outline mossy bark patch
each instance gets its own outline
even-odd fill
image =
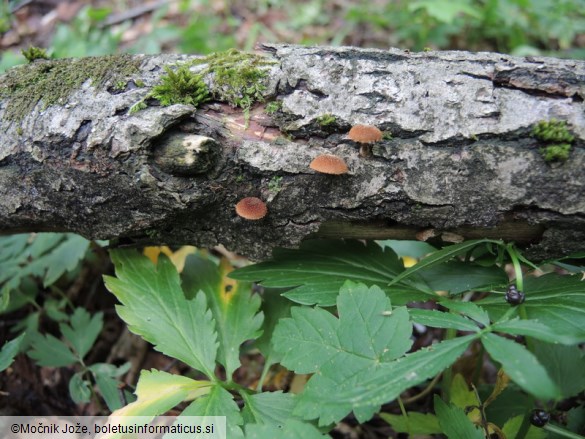
[[[97,89],[105,87],[109,84],[115,84],[139,72],[139,67],[142,62],[140,58],[129,55],[113,55],[104,57],[91,57],[72,60],[66,59],[61,60],[37,61],[32,65],[15,67],[6,72],[0,79],[0,98],[5,101],[4,118],[8,120],[20,121],[33,110],[37,103],[42,102],[43,109],[55,104],[62,104],[66,103],[71,93],[87,81],[91,79],[91,85]]]

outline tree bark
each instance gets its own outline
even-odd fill
[[[585,62],[535,57],[521,58],[492,53],[387,51],[342,48],[265,45],[262,51],[274,64],[266,65],[265,102],[252,108],[248,125],[242,111],[221,102],[209,102],[196,110],[190,105],[152,106],[130,115],[127,110],[160,81],[164,66],[198,57],[181,55],[139,56],[131,58],[138,70],[122,80],[84,81],[78,88],[47,107],[48,98],[16,102],[27,114],[16,115],[10,71],[0,78],[0,230],[4,233],[31,231],[72,231],[89,238],[116,239],[123,244],[159,243],[210,246],[223,244],[229,249],[257,260],[267,257],[275,246],[296,246],[307,237],[434,239],[454,241],[464,238],[489,237],[517,241],[535,260],[562,256],[585,249]],[[532,129],[540,121],[554,119],[564,120],[574,137],[568,161],[546,162],[541,153],[544,144],[533,136]],[[359,146],[346,137],[353,124],[371,124],[392,135],[372,145],[370,156],[360,156]],[[319,174],[308,168],[312,159],[322,153],[336,154],[347,162],[350,172],[343,176]],[[267,202],[268,215],[253,222],[236,216],[234,207],[238,200],[253,195]],[[209,138],[205,148],[193,148],[183,153],[181,164],[169,145],[195,134]],[[21,73],[45,64],[47,72],[83,60],[38,61],[15,70]],[[264,104],[278,100],[280,109],[269,116]],[[215,86],[213,72],[204,78],[213,92]]]

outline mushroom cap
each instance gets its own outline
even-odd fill
[[[339,175],[344,174],[348,172],[348,168],[345,162],[342,158],[333,155],[327,154],[323,154],[316,157],[310,164],[310,168],[316,171],[327,174]]]
[[[382,133],[377,127],[369,125],[354,125],[350,130],[348,135],[349,139],[359,143],[368,143],[377,142],[382,139]]]
[[[264,217],[267,213],[267,208],[265,203],[261,199],[254,197],[246,197],[241,200],[236,204],[235,209],[237,214],[242,217],[249,220],[258,220]]]

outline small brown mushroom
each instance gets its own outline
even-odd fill
[[[323,154],[316,157],[310,164],[310,168],[318,172],[327,174],[338,175],[344,174],[348,172],[348,167],[343,159],[333,155],[327,154]]]
[[[360,156],[371,156],[371,143],[377,142],[381,140],[383,136],[382,132],[378,128],[374,126],[368,125],[354,125],[350,130],[348,134],[348,138],[356,142],[361,144],[360,151]]]
[[[265,203],[261,199],[254,197],[246,197],[238,202],[235,207],[237,214],[242,217],[249,220],[258,220],[263,218],[267,213],[267,208]]]

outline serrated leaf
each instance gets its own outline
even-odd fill
[[[490,324],[490,320],[489,315],[486,310],[483,309],[473,302],[466,302],[454,300],[446,299],[441,299],[440,302],[441,305],[451,310],[462,314],[467,316],[484,326],[488,326]]]
[[[209,378],[214,379],[215,360],[217,349],[216,334],[211,312],[207,308],[206,296],[200,291],[192,301],[186,298],[181,287],[179,276],[175,267],[166,256],[161,255],[157,268],[153,265],[149,259],[133,250],[112,250],[111,255],[116,268],[117,278],[104,276],[106,286],[118,299],[123,304],[116,307],[118,314],[128,325],[129,329],[154,345],[156,350],[175,358],[206,374]]]
[[[482,430],[474,425],[465,414],[464,410],[453,405],[448,405],[437,395],[434,396],[434,408],[441,427],[444,434],[450,439],[484,439],[484,434]]]
[[[517,335],[521,335],[556,344],[560,343],[569,345],[577,343],[574,337],[561,334],[555,334],[552,329],[536,320],[527,320],[516,318],[500,322],[496,322],[492,327],[494,331]]]
[[[219,385],[213,385],[208,394],[196,399],[180,414],[183,416],[226,416],[226,425],[229,438],[244,436],[240,427],[243,423],[243,419],[238,406],[229,392]]]
[[[236,270],[229,275],[234,279],[250,281],[259,281],[263,286],[279,288],[292,288],[283,295],[300,304],[327,306],[334,305],[341,286],[348,279],[357,282],[361,282],[369,286],[376,284],[381,286],[395,304],[403,304],[416,300],[426,300],[435,295],[424,283],[401,284],[390,288],[388,285],[396,275],[404,270],[402,263],[390,248],[383,249],[373,242],[369,242],[365,245],[358,241],[315,240],[302,243],[300,249],[274,249],[273,260],[256,264]]]
[[[480,290],[490,290],[497,287],[506,286],[508,283],[508,277],[505,271],[499,267],[493,265],[488,267],[482,266],[467,262],[459,261],[450,261],[427,267],[419,271],[418,274],[429,286],[433,291],[448,291],[450,295],[456,295],[467,291]]]
[[[291,310],[292,318],[280,320],[274,334],[274,345],[276,350],[284,354],[282,365],[298,373],[309,373],[318,371],[323,365],[329,363],[336,357],[341,357],[349,364],[359,364],[364,366],[394,358],[404,354],[411,346],[410,336],[412,329],[408,319],[408,314],[405,308],[395,308],[390,316],[384,316],[382,312],[391,310],[390,301],[377,286],[369,288],[364,285],[347,281],[341,289],[338,299],[339,320],[323,309],[317,308],[313,309],[296,307]]]
[[[87,354],[102,330],[103,324],[103,312],[96,313],[93,317],[83,308],[76,308],[70,319],[71,326],[66,324],[59,324],[61,332],[71,344],[81,359]]]
[[[536,357],[545,368],[552,379],[560,387],[563,398],[568,398],[578,394],[585,389],[585,354],[582,349],[577,346],[572,347],[555,345],[544,343],[536,343],[534,350],[534,354]]]
[[[556,334],[565,338],[572,337],[575,343],[585,342],[585,327],[582,323],[585,319],[585,283],[580,275],[569,275],[563,276],[552,273],[539,277],[524,277],[524,292],[526,296],[525,302],[520,306],[524,308],[527,320],[536,320],[550,328]],[[505,300],[503,294],[495,294],[476,303],[489,312],[493,321],[497,321],[509,310],[510,306]]]
[[[465,331],[479,332],[479,326],[471,320],[459,315],[440,311],[411,308],[409,309],[409,313],[413,321],[423,325],[438,328],[450,328]]]
[[[341,419],[353,410],[360,423],[366,421],[378,410],[380,405],[394,399],[404,390],[434,376],[456,360],[476,336],[463,337],[436,345],[409,355],[403,356],[410,347],[411,325],[405,308],[391,308],[390,301],[381,289],[375,286],[371,287],[347,281],[341,289],[338,299],[339,320],[323,309],[292,308],[292,318],[281,320],[275,331],[274,338],[275,348],[284,354],[282,364],[298,373],[315,372],[299,397],[299,402],[293,413],[308,419],[320,418],[319,425],[327,425]]]
[[[256,294],[252,294],[251,284],[244,282],[237,282],[225,276],[231,271],[228,261],[224,259],[219,267],[212,262],[197,255],[191,255],[187,258],[182,276],[183,288],[187,297],[194,297],[198,291],[203,291],[206,296],[208,305],[213,315],[219,343],[218,356],[218,361],[225,366],[227,378],[231,379],[233,373],[240,365],[239,357],[241,344],[248,340],[258,338],[264,315],[259,310],[261,302],[260,297]]]
[[[380,413],[379,416],[391,425],[393,430],[399,433],[408,433],[411,435],[423,435],[440,434],[442,431],[437,418],[434,414],[429,413],[409,412],[407,418],[401,415],[395,415],[387,413]]]
[[[320,373],[313,376],[299,397],[299,401],[294,413],[306,419],[320,418],[319,425],[325,425],[339,421],[352,410],[360,410],[361,415],[357,420],[364,422],[378,410],[380,405],[397,398],[404,390],[417,385],[436,375],[452,364],[468,347],[477,336],[471,335],[442,342],[387,363],[382,363],[365,368],[357,368],[339,361],[329,363],[321,368]]]
[[[245,404],[242,414],[246,424],[268,424],[281,427],[292,417],[292,412],[296,404],[296,399],[294,394],[278,392],[265,392],[252,395],[242,394]]]
[[[503,338],[494,334],[489,333],[482,335],[482,341],[483,345],[492,358],[501,364],[506,374],[525,391],[542,400],[560,399],[560,391],[556,385],[551,379],[544,368],[538,361],[535,356],[531,353],[523,346],[511,340]]]
[[[246,439],[296,439],[300,438],[307,439],[321,439],[331,437],[328,435],[322,434],[319,430],[309,423],[303,422],[292,419],[286,422],[283,427],[278,427],[270,424],[258,425],[256,424],[246,425]]]
[[[65,272],[69,272],[74,270],[85,256],[91,242],[80,236],[72,234],[68,234],[65,240],[61,243],[46,256],[42,262],[47,267],[47,271],[44,277],[43,284],[46,287],[52,284],[62,276]]]
[[[210,392],[214,383],[207,381],[198,381],[185,377],[171,374],[153,369],[152,371],[143,370],[140,375],[135,392],[137,400],[112,413],[112,416],[158,416],[168,411],[183,401],[190,400],[206,395]]]
[[[390,286],[396,284],[423,271],[448,261],[454,257],[470,250],[476,246],[485,243],[500,243],[497,241],[486,239],[474,240],[468,241],[458,244],[448,246],[426,257],[417,264],[403,271],[390,282]]]
[[[52,335],[50,334],[42,335],[38,334],[32,338],[32,349],[27,352],[28,356],[36,361],[38,365],[52,367],[64,367],[75,363],[78,361],[76,356],[72,352],[67,345]]]
[[[70,395],[73,401],[77,404],[89,403],[91,396],[91,392],[90,385],[87,381],[83,379],[83,372],[78,372],[73,375],[70,380],[68,386]]]
[[[23,333],[12,340],[5,343],[0,351],[0,372],[6,370],[12,363],[15,357],[18,353],[22,342],[25,336],[25,333]]]
[[[29,276],[35,276],[43,278],[43,283],[45,287],[53,283],[66,272],[76,269],[80,262],[85,256],[90,242],[84,238],[74,234],[48,233],[40,233],[36,234],[24,234],[5,237],[0,237],[0,284],[3,302],[7,302],[7,294],[18,288],[23,280]],[[5,309],[8,303],[3,303]]]
[[[515,438],[521,427],[523,420],[523,416],[519,415],[511,418],[507,420],[502,429],[507,438]],[[535,427],[531,425],[525,435],[523,439],[545,439],[548,437],[548,433],[544,429]]]

